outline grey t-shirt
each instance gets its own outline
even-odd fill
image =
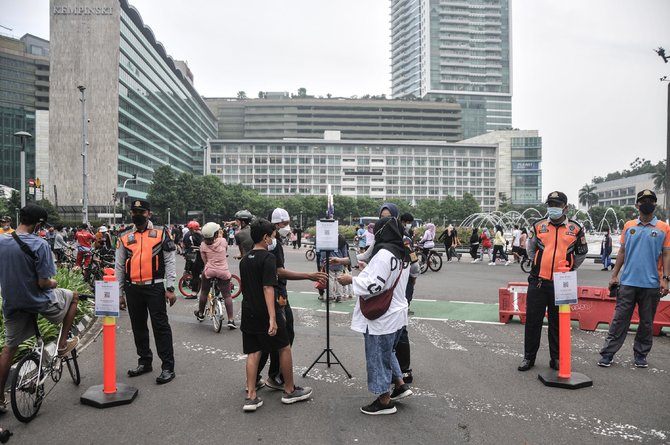
[[[30,312],[40,312],[46,310],[49,302],[55,301],[53,289],[39,289],[38,282],[39,277],[45,279],[50,278],[56,274],[56,268],[50,247],[46,241],[32,234],[18,234],[21,240],[37,255],[37,262],[23,252],[18,244],[11,235],[0,235],[0,287],[3,300],[3,313],[7,316],[18,310],[24,310]]]
[[[254,249],[254,244],[250,232],[250,226],[248,225],[236,233],[235,238],[236,242],[245,256],[249,252]]]

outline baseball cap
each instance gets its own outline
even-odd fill
[[[140,199],[135,199],[137,200],[133,200],[131,206],[131,210],[136,210],[134,209],[141,210],[145,210],[149,211],[151,210],[149,201]]]
[[[270,218],[270,222],[273,223],[278,223],[290,221],[290,218],[288,213],[285,209],[279,208],[275,208],[271,213]]]
[[[545,203],[549,203],[551,201],[556,202],[560,202],[564,204],[568,204],[568,200],[567,195],[562,192],[558,191],[552,191],[548,196],[545,202]]]
[[[657,197],[654,191],[653,191],[649,189],[645,189],[637,193],[636,202],[639,202],[641,199],[646,198],[652,198],[655,203],[657,201]]]

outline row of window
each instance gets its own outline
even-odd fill
[[[318,145],[313,146],[271,145],[259,144],[255,145],[235,144],[226,145],[214,142],[210,144],[212,154],[253,153],[257,154],[272,153],[280,153],[291,154],[300,153],[312,155],[326,154],[341,155],[353,154],[358,155],[370,154],[389,155],[426,156],[492,157],[496,157],[496,148],[466,147],[388,147],[370,146],[340,146]]]

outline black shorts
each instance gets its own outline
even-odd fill
[[[522,255],[522,250],[520,246],[513,246],[512,248],[512,252],[517,254]]]
[[[243,342],[243,353],[249,354],[261,351],[264,352],[275,352],[290,345],[288,333],[285,327],[278,327],[277,334],[274,336],[270,336],[266,333],[260,334],[255,334],[242,332]]]

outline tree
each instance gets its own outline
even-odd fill
[[[247,98],[247,96],[245,92],[243,91],[239,91],[237,94],[237,99],[240,100],[246,100]]]
[[[148,199],[152,205],[152,213],[159,215],[167,221],[167,208],[171,208],[171,211],[176,215],[179,211],[177,203],[179,199],[176,173],[169,164],[160,167],[154,171],[151,184],[148,189]]]
[[[667,195],[666,191],[668,188],[666,182],[666,164],[663,160],[657,164],[652,177],[654,185],[654,190],[660,193],[664,193],[664,209],[667,209]]]
[[[298,88],[298,96],[299,98],[303,98],[307,97],[307,92],[306,88],[302,87],[300,88]]]
[[[595,192],[597,186],[593,185],[585,184],[579,191],[578,199],[579,197],[579,203],[586,206],[587,210],[598,202],[598,196]]]
[[[259,91],[258,94],[258,98],[261,99],[265,99],[266,97],[266,93],[262,91]]]

